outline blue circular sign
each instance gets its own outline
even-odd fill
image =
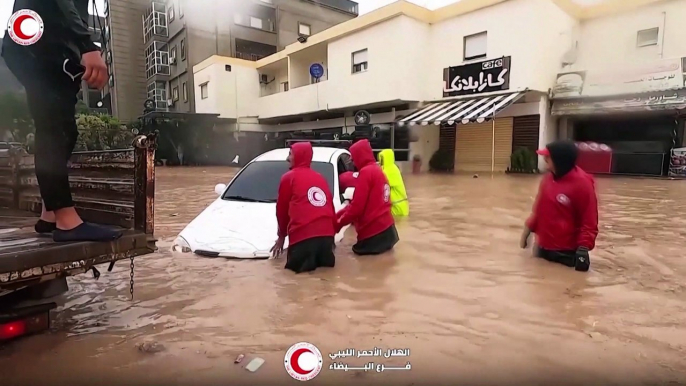
[[[324,74],[324,67],[319,63],[315,63],[311,65],[309,69],[310,75],[316,79],[320,79]]]

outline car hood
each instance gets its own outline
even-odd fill
[[[266,258],[277,237],[277,223],[274,203],[255,203],[217,199],[199,215],[179,234],[189,245],[194,253],[203,252],[217,253],[217,256],[243,258]]]

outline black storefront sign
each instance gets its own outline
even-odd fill
[[[443,96],[446,97],[484,93],[499,91],[508,90],[510,81],[511,56],[504,57],[460,66],[451,67],[444,69],[444,85]]]

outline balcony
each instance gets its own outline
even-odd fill
[[[268,32],[276,32],[275,24],[273,20],[250,15],[234,14],[234,23],[237,25],[257,29],[262,30]]]
[[[165,3],[153,2],[146,12],[143,16],[143,30],[144,42],[147,43],[156,37],[167,38],[169,33]]]
[[[306,2],[320,6],[338,11],[352,15],[357,16],[359,15],[359,7],[357,3],[353,1],[347,0],[300,0]]]
[[[149,79],[155,76],[171,76],[170,66],[169,53],[167,44],[159,41],[154,41],[145,49],[146,65],[146,78]]]
[[[281,92],[259,98],[258,108],[258,115],[261,119],[309,113],[325,110],[329,96],[329,92],[328,81],[292,89],[286,92]]]
[[[154,82],[147,85],[147,95],[148,99],[152,99],[155,104],[155,109],[159,111],[168,111],[166,84],[165,82]]]

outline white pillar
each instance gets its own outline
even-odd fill
[[[550,114],[550,102],[547,95],[542,94],[539,103],[539,114],[540,118],[539,133],[539,149],[544,148],[546,144],[556,139],[556,125]],[[544,170],[545,164],[542,157],[538,157],[538,166],[540,170]]]

